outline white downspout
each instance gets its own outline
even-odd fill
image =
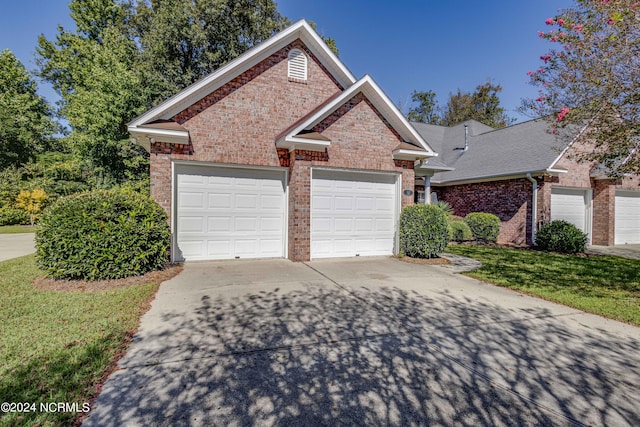
[[[537,216],[537,201],[538,185],[536,179],[532,178],[531,173],[526,173],[526,177],[532,184],[532,220],[531,218],[532,226],[532,242],[535,246],[536,238]]]

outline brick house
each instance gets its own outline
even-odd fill
[[[297,261],[324,257],[390,255],[398,250],[398,220],[401,207],[414,203],[414,163],[437,156],[433,150],[369,76],[357,80],[304,20],[294,24],[132,121],[129,130],[134,139],[150,152],[151,194],[169,215],[173,238],[172,255],[173,260],[193,260],[282,257]]]
[[[573,160],[572,151],[576,147],[561,142],[547,131],[548,125],[542,120],[533,120],[500,129],[493,129],[475,121],[469,121],[453,127],[444,127],[418,123],[412,123],[423,137],[441,156],[421,161],[416,167],[416,196],[422,202],[425,193],[451,204],[456,214],[462,216],[471,212],[484,211],[497,215],[502,221],[499,242],[520,245],[531,244],[536,230],[540,225],[555,219],[568,220],[589,235],[589,243],[595,245],[640,244],[640,176],[628,176],[618,180],[611,180],[596,167]]]

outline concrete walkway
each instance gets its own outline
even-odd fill
[[[589,246],[587,249],[587,253],[591,253],[603,255],[610,255],[633,259],[640,259],[640,244],[628,244],[626,245],[604,246]]]
[[[640,329],[506,290],[455,274],[441,267],[411,264],[388,258],[367,258],[294,263],[284,260],[187,263],[182,274],[162,285],[119,369],[109,377],[84,426],[328,425],[446,425],[503,426],[577,425],[640,426]]]
[[[15,234],[0,234],[0,261],[2,261],[27,255],[35,252],[35,247],[34,243],[35,233],[17,233]]]

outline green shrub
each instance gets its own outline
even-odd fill
[[[404,208],[401,214],[400,221],[400,247],[401,251],[404,255],[416,258],[432,258],[437,256],[444,251],[448,243],[448,232],[447,217],[443,210],[435,206],[422,204],[416,204]]]
[[[580,230],[574,225],[566,221],[560,220],[556,220],[542,226],[538,231],[536,235],[536,246],[541,250],[572,254],[580,252],[584,252],[588,238],[587,235]]]
[[[471,230],[465,222],[461,220],[454,220],[450,219],[448,223],[449,227],[450,234],[449,235],[450,241],[461,242],[468,241],[472,239],[473,235]]]
[[[500,230],[500,225],[501,223],[499,218],[493,214],[481,212],[475,212],[467,215],[464,219],[464,221],[469,227],[475,240],[484,243],[496,243]]]
[[[11,225],[20,225],[29,224],[30,220],[29,214],[22,209],[10,206],[7,206],[0,208],[0,226]]]
[[[112,279],[138,275],[164,267],[168,261],[170,242],[170,233],[165,212],[160,206],[147,196],[131,192],[108,191],[100,190],[70,196],[62,198],[45,210],[40,219],[39,228],[36,234],[36,257],[39,267],[47,272],[50,277],[59,278],[93,280]]]
[[[447,216],[449,217],[453,215],[454,211],[453,207],[448,203],[444,201],[440,200],[433,203],[432,204],[432,205],[437,207],[444,211]]]

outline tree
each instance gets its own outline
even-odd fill
[[[573,154],[578,161],[599,164],[613,177],[618,177],[626,173],[640,173],[640,4],[630,0],[576,0],[575,5],[546,20],[551,30],[539,33],[540,37],[546,40],[556,47],[540,57],[543,63],[538,70],[529,72],[531,83],[539,88],[539,97],[535,100],[528,100],[523,103],[523,109],[536,115],[546,117],[550,124],[550,130],[568,142],[575,140]]]
[[[419,104],[409,109],[407,117],[410,121],[432,124],[439,124],[441,120],[439,108],[436,99],[436,93],[431,90],[424,92],[419,92],[414,90],[411,96],[412,103],[416,103]]]
[[[276,2],[269,0],[141,0],[136,7],[133,21],[135,34],[141,46],[140,64],[144,82],[151,85],[151,103],[165,99],[228,62],[262,41],[270,37],[283,28],[289,21],[278,13]]]
[[[495,85],[489,82],[477,86],[474,92],[463,92],[459,88],[455,94],[450,93],[448,102],[444,108],[440,107],[436,100],[436,95],[434,91],[421,92],[413,91],[412,96],[412,101],[419,104],[410,109],[407,116],[409,120],[413,121],[446,126],[454,126],[467,120],[475,120],[495,128],[501,128],[512,124],[515,120],[506,114],[504,108],[500,106],[498,94],[503,88],[499,85]]]
[[[41,189],[35,189],[32,191],[22,189],[16,199],[16,206],[27,212],[30,216],[30,221],[32,227],[34,224],[35,220],[41,211],[45,202],[48,197],[45,191]]]
[[[0,169],[4,169],[10,166],[19,166],[34,158],[35,154],[45,148],[47,140],[55,131],[56,127],[51,117],[50,107],[43,98],[36,93],[37,86],[35,82],[22,64],[10,50],[2,50],[0,54]]]
[[[69,32],[60,26],[55,41],[49,41],[41,34],[37,51],[41,77],[53,84],[54,88],[60,95],[59,113],[67,119],[71,129],[68,141],[74,152],[88,163],[95,176],[93,180],[94,184],[107,186],[126,180],[131,174],[127,164],[131,157],[145,157],[144,153],[131,147],[126,125],[129,120],[146,108],[145,85],[136,67],[138,63],[138,48],[131,36],[127,22],[131,20],[132,10],[128,5],[111,0],[74,0],[69,4],[76,26],[76,32]]]
[[[441,119],[441,124],[447,126],[453,126],[468,120],[475,120],[494,128],[501,128],[512,124],[515,120],[507,115],[503,107],[501,107],[498,93],[502,91],[501,85],[495,85],[489,81],[485,83],[478,85],[473,93],[467,92],[463,92],[459,89],[455,94],[450,94],[448,101]]]
[[[75,152],[90,163],[96,174],[96,183],[107,187],[132,177],[146,175],[145,153],[130,144],[126,124],[134,117],[216,69],[279,30],[285,21],[277,11],[275,3],[271,0],[140,0],[136,2],[125,0],[72,0],[69,6],[77,28],[73,32],[60,27],[53,42],[40,35],[37,51],[41,77],[50,82],[61,97],[60,112],[68,120],[71,130],[69,141]]]

